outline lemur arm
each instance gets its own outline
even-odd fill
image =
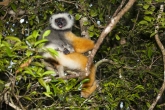
[[[70,31],[65,33],[65,38],[69,41],[70,41],[74,48],[75,52],[82,53],[84,53],[94,48],[94,42],[92,40],[80,37],[78,37]]]

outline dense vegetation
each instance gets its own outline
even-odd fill
[[[88,30],[89,36],[96,42],[104,28],[107,26],[111,18],[122,2],[128,3],[128,0],[74,0],[76,1],[68,0],[16,0],[5,0],[6,4],[0,2],[0,82],[0,106],[3,110],[11,108],[16,109],[30,109],[34,108],[57,109],[109,109],[113,110],[118,109],[145,110],[149,108],[155,99],[164,81],[164,68],[165,62],[163,62],[163,56],[160,48],[159,48],[155,39],[155,29],[158,24],[159,26],[159,30],[158,32],[160,41],[165,45],[165,13],[163,12],[159,20],[157,20],[160,10],[160,5],[165,4],[160,0],[137,0],[128,12],[125,13],[111,32],[106,37],[97,52],[94,58],[94,62],[98,65],[97,72],[97,78],[99,86],[95,92],[87,99],[80,97],[80,88],[81,84],[77,78],[66,80],[56,78],[51,76],[52,72],[45,70],[44,66],[41,62],[42,58],[39,53],[39,48],[41,48],[42,41],[37,40],[41,32],[48,24],[48,20],[51,14],[61,11],[70,12],[75,18],[75,24],[73,30],[74,34],[81,36],[81,29],[79,21],[82,17],[87,17],[88,21],[84,23]],[[154,109],[165,109],[165,96],[163,94]],[[51,78],[51,81],[46,81],[46,77]],[[102,59],[107,59],[106,61]]]

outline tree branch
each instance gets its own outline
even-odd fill
[[[162,13],[164,9],[164,5],[160,5],[160,10],[159,14],[157,18],[157,26],[155,28],[155,34],[156,32],[155,38],[156,42],[158,45],[161,51],[163,56],[164,70],[164,81],[161,88],[160,89],[158,94],[156,98],[153,102],[149,109],[147,110],[153,110],[155,106],[161,97],[165,89],[165,51],[164,47],[159,38],[158,32],[159,30],[159,21],[162,16]]]
[[[98,40],[97,41],[97,42],[94,47],[94,48],[91,53],[91,54],[88,59],[88,62],[86,70],[86,76],[88,76],[90,67],[93,61],[93,59],[95,55],[101,44],[105,38],[108,33],[111,32],[114,27],[120,19],[132,6],[136,0],[129,0],[129,1],[121,11],[117,14],[116,15],[115,17],[111,18],[110,22],[107,27],[103,30]],[[123,2],[122,3],[123,5]]]
[[[124,5],[126,1],[127,0],[122,0],[121,4],[120,5],[115,12],[112,17],[115,17],[117,15]]]

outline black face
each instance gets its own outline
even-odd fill
[[[66,48],[65,47],[63,53],[66,55],[70,53],[70,51]]]
[[[60,28],[64,28],[62,27],[66,26],[67,22],[66,23],[66,19],[62,18],[57,18],[56,20],[55,18],[55,24]]]

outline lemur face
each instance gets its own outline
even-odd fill
[[[62,18],[58,18],[54,20],[55,24],[60,28],[62,28],[66,26],[67,24],[67,23],[66,19]]]
[[[74,21],[74,17],[71,15],[67,13],[57,13],[59,14],[55,14],[50,17],[50,22],[49,20],[50,24],[50,25],[53,29],[58,30],[64,30],[71,29],[73,27]]]

